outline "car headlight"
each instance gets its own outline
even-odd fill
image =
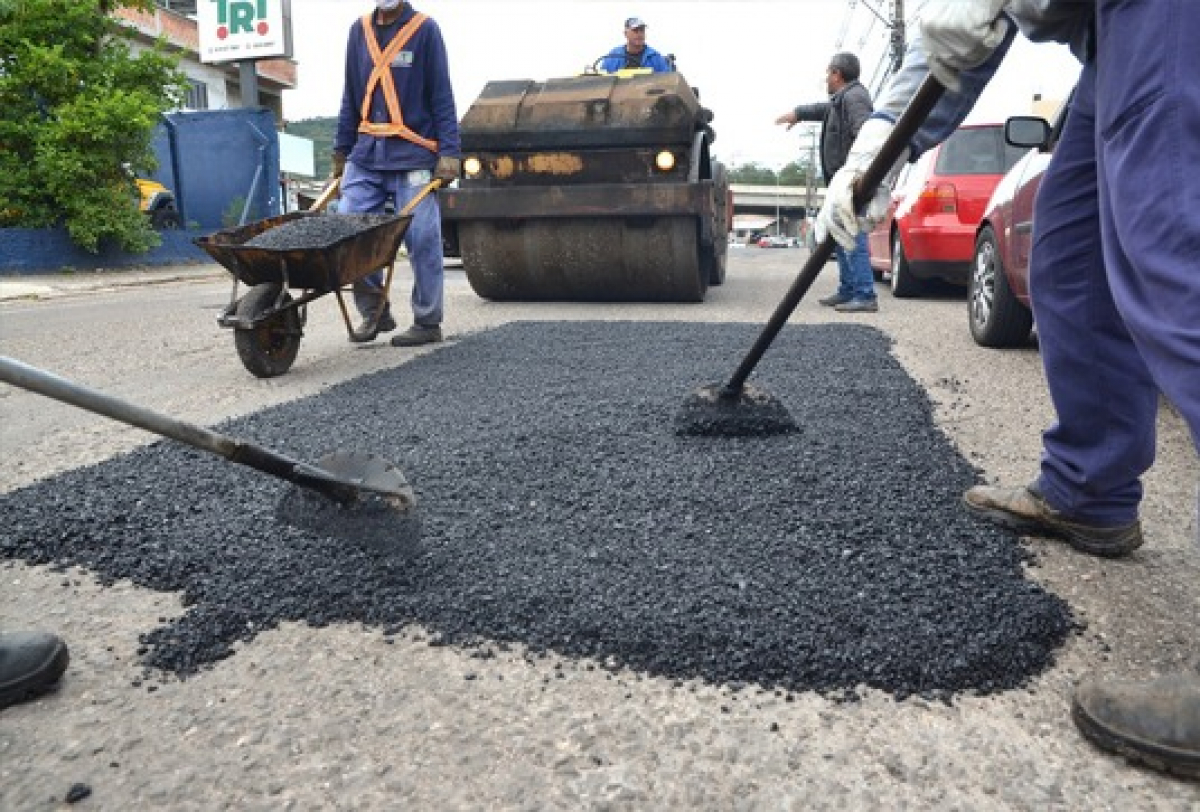
[[[477,176],[482,172],[483,166],[481,161],[475,157],[468,157],[463,162],[463,170],[466,177],[473,178]]]
[[[672,170],[675,166],[676,160],[674,154],[666,149],[658,153],[655,157],[655,166],[661,171],[666,172]]]

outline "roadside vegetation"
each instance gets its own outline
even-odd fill
[[[160,240],[139,207],[135,177],[156,167],[151,142],[160,113],[178,106],[187,84],[175,58],[162,45],[135,53],[130,46],[130,33],[109,15],[119,6],[152,10],[149,0],[114,1],[110,0],[0,0],[0,228],[65,228],[74,244],[95,253],[110,243],[130,252],[145,252]]]

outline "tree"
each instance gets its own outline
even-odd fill
[[[813,175],[814,185],[822,185],[818,179],[819,175],[807,161],[793,161],[777,171],[754,162],[730,168],[728,172],[731,183],[767,186],[773,186],[777,184],[788,186],[807,186],[809,175]]]
[[[134,177],[156,167],[150,140],[161,112],[178,106],[186,87],[186,78],[162,45],[134,54],[129,44],[130,32],[107,14],[117,6],[152,9],[150,0],[71,0],[0,0],[0,227],[42,228],[63,225],[75,244],[94,253],[110,242],[132,252],[146,251],[160,240],[139,208]]]

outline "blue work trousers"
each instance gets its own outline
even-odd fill
[[[1200,2],[1181,0],[1130,2],[1099,0],[1097,58],[1083,69],[1065,130],[1045,176],[1036,204],[1030,283],[1044,366],[1058,420],[1045,432],[1039,487],[1052,506],[1091,524],[1115,525],[1134,521],[1142,495],[1141,477],[1155,458],[1155,426],[1160,390],[1179,408],[1200,450],[1200,75],[1195,68],[1200,38]]]
[[[860,231],[857,236],[855,249],[849,252],[839,244],[835,246],[835,254],[839,269],[838,297],[847,300],[874,300],[876,296],[873,272],[870,265],[866,231]]]
[[[414,279],[411,297],[414,324],[429,327],[438,326],[442,323],[444,302],[444,270],[440,212],[434,194],[429,194],[416,207],[404,238]],[[397,210],[403,209],[432,178],[427,170],[403,171],[378,171],[366,169],[347,161],[342,180],[338,213],[382,213],[388,200],[392,199]],[[354,283],[355,304],[364,318],[374,315],[382,297],[383,272],[379,271]]]

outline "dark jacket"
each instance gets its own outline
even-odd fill
[[[829,101],[797,106],[794,113],[798,121],[822,121],[821,148],[822,171],[827,183],[844,164],[852,145],[862,125],[874,110],[869,91],[855,79],[832,96]]]
[[[439,156],[460,156],[459,127],[448,67],[447,53],[438,25],[431,17],[425,21],[393,65],[392,71],[405,125],[422,137],[439,142],[438,154],[400,137],[378,137],[358,132],[362,100],[373,65],[364,37],[361,18],[351,26],[346,52],[345,84],[334,149],[358,165],[373,170],[433,169]],[[407,3],[404,12],[394,24],[383,28],[374,25],[381,50],[416,13]],[[373,95],[370,115],[372,121],[385,122],[389,117],[383,91],[377,86]]]

